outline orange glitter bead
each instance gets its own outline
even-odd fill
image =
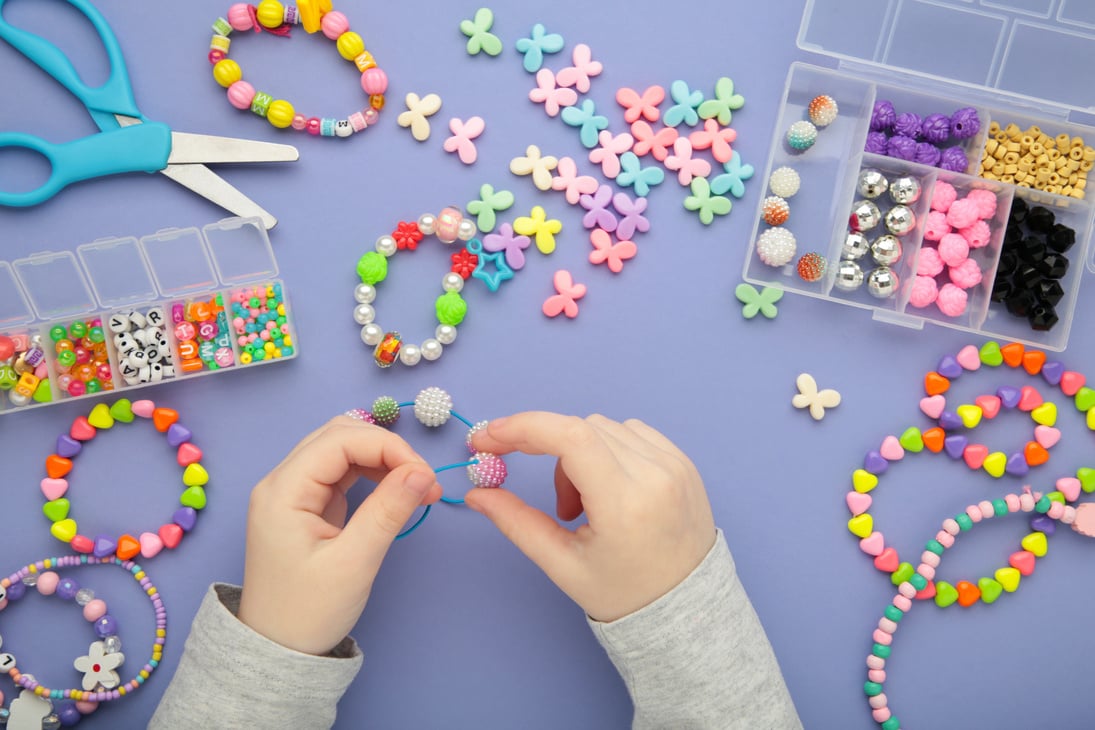
[[[827,265],[826,259],[816,252],[810,252],[800,257],[797,263],[797,270],[798,274],[804,281],[811,282],[819,281],[824,276]]]
[[[787,222],[789,215],[789,206],[787,202],[784,198],[777,196],[769,196],[763,201],[762,208],[762,214],[766,223],[771,226],[780,226]]]

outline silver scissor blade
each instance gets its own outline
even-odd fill
[[[160,173],[198,194],[228,211],[242,217],[259,217],[266,229],[272,229],[277,223],[277,219],[218,175],[203,165],[197,164],[174,165],[168,164]]]
[[[299,160],[299,153],[296,147],[291,145],[244,139],[172,131],[172,149],[168,160],[169,164],[199,163],[203,164],[226,163],[275,162],[294,161]]]

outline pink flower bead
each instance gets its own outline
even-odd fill
[[[931,206],[931,210],[946,213],[957,198],[957,192],[953,186],[946,182],[937,180],[935,184]]]
[[[978,215],[983,220],[988,220],[995,216],[997,205],[997,199],[995,194],[989,190],[981,189],[976,189],[969,192],[966,196],[967,200],[973,201],[977,205]]]
[[[241,80],[235,82],[229,86],[226,93],[229,101],[232,106],[240,110],[245,110],[249,109],[256,92],[252,85],[245,81]]]
[[[957,317],[961,315],[965,312],[968,300],[966,291],[950,283],[946,283],[940,288],[936,303],[940,310],[946,315],[950,317]]]
[[[323,15],[321,22],[322,31],[327,38],[331,40],[337,40],[344,33],[350,31],[350,24],[345,15],[338,11],[330,11]]]
[[[969,227],[961,229],[959,232],[965,239],[971,249],[981,248],[989,244],[992,233],[990,227],[984,220],[979,220]]]
[[[917,308],[925,308],[931,304],[936,300],[938,293],[937,285],[934,279],[929,276],[922,276],[918,275],[912,285],[909,302],[910,305]]]
[[[94,622],[106,614],[107,610],[107,605],[102,599],[94,599],[84,606],[83,614],[85,619],[89,622]]]
[[[904,612],[911,610],[912,602],[910,598],[898,595],[893,599],[893,605]]]
[[[964,237],[959,234],[953,233],[948,233],[939,241],[938,252],[943,262],[949,266],[957,266],[967,259],[969,254],[969,246]]]
[[[937,249],[930,247],[923,247],[920,252],[917,265],[917,274],[928,277],[933,277],[941,273],[944,268],[944,262]]]
[[[887,707],[888,703],[888,699],[884,693],[877,694],[869,699],[869,703],[872,708],[878,710]]]
[[[387,91],[388,85],[388,78],[385,72],[378,67],[374,67],[368,69],[361,74],[361,85],[364,91],[371,96],[378,94],[383,94]]]
[[[886,672],[883,670],[870,670],[868,673],[868,680],[879,683],[884,683],[886,678]]]
[[[966,228],[971,226],[979,219],[978,214],[978,206],[976,202],[966,198],[954,202],[947,211],[947,221],[953,228],[960,229]]]
[[[36,585],[38,592],[42,595],[49,596],[55,593],[59,583],[59,577],[57,573],[52,571],[47,571],[40,574]]]
[[[893,639],[892,634],[885,632],[877,628],[873,633],[872,638],[874,642],[888,647],[892,642]]]
[[[869,669],[881,669],[885,667],[885,660],[882,658],[872,654],[867,657],[866,662]]]
[[[928,214],[925,225],[924,239],[931,241],[940,241],[944,235],[951,232],[951,228],[947,221],[946,214],[939,211],[933,211]]]
[[[921,562],[934,568],[938,568],[941,561],[940,556],[930,551],[926,550],[921,554]]]
[[[249,30],[253,27],[253,23],[247,3],[237,3],[230,7],[226,18],[233,29],[240,32]]]
[[[969,289],[976,286],[982,282],[982,272],[979,265],[972,259],[967,259],[959,265],[955,267],[951,267],[948,272],[951,282],[962,289]]]

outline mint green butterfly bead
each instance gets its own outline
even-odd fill
[[[468,213],[477,217],[477,226],[480,231],[488,233],[495,229],[497,212],[506,210],[513,206],[515,199],[513,193],[507,190],[500,190],[496,192],[490,184],[483,184],[479,191],[480,199],[469,202],[466,207]]]
[[[726,126],[730,124],[732,117],[732,112],[738,110],[743,107],[745,102],[744,97],[739,94],[734,93],[734,83],[729,77],[722,77],[715,84],[715,98],[704,101],[698,108],[699,118],[706,119],[716,118],[721,125]]]
[[[503,51],[503,45],[500,39],[490,32],[494,19],[493,12],[487,8],[479,8],[472,20],[462,20],[460,24],[460,31],[469,38],[466,45],[468,54],[473,55],[483,52],[491,56],[497,56]]]
[[[691,181],[690,188],[692,194],[684,199],[684,206],[686,210],[698,212],[700,221],[705,225],[711,225],[716,215],[721,216],[727,215],[732,207],[732,203],[728,198],[717,195],[712,195],[711,188],[706,178],[696,177]]]
[[[743,318],[752,319],[759,313],[768,319],[774,319],[778,313],[775,303],[782,298],[783,292],[780,288],[766,287],[759,291],[749,283],[742,283],[735,288],[735,297],[743,303],[742,312]]]

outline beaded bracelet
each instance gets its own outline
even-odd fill
[[[220,85],[226,88],[229,102],[237,109],[251,111],[279,129],[290,127],[295,130],[326,137],[348,137],[376,124],[380,111],[384,105],[388,81],[386,73],[378,67],[371,53],[367,51],[359,34],[350,30],[349,22],[343,13],[331,10],[330,0],[299,0],[296,6],[282,4],[276,0],[263,0],[256,6],[240,3],[230,7],[227,20],[219,17],[213,25],[214,33],[208,58],[213,67],[213,76]],[[345,59],[353,62],[361,74],[361,86],[369,98],[369,106],[343,119],[308,117],[297,112],[289,101],[273,98],[270,94],[255,90],[251,84],[242,80],[242,70],[237,62],[227,57],[231,31],[266,31],[288,38],[290,26],[299,22],[309,34],[321,30],[326,37],[336,42],[338,52]]]
[[[161,661],[167,626],[166,611],[158,591],[139,565],[113,557],[99,558],[83,554],[48,558],[28,565],[0,580],[0,612],[25,595],[27,587],[36,586],[43,595],[56,594],[83,607],[84,617],[93,624],[100,641],[91,644],[88,655],[75,660],[74,667],[83,674],[82,689],[52,689],[39,683],[32,675],[19,671],[14,657],[9,654],[0,655],[0,669],[8,674],[17,685],[34,696],[22,692],[20,699],[13,701],[13,706],[24,699],[37,707],[43,706],[33,701],[33,696],[57,704],[43,722],[43,727],[75,724],[80,715],[94,711],[99,703],[116,700],[137,690],[151,675]],[[150,600],[155,611],[156,629],[150,658],[133,678],[123,683],[115,670],[124,660],[117,630],[117,621],[108,613],[106,604],[72,578],[60,578],[53,570],[80,567],[88,565],[115,565],[129,572]]]
[[[972,505],[964,512],[951,519],[945,520],[936,538],[928,542],[928,549],[923,553],[920,564],[914,573],[900,583],[896,594],[884,613],[872,635],[873,642],[872,651],[866,660],[868,672],[864,688],[873,717],[883,730],[899,730],[901,726],[899,720],[888,707],[888,700],[883,690],[886,677],[885,667],[892,653],[892,640],[901,621],[913,606],[913,597],[934,578],[945,550],[953,546],[955,537],[971,528],[972,524],[965,523],[960,519],[975,511],[986,519],[1021,512],[1036,512],[1047,520],[1073,526],[1076,531],[1089,536],[1076,521],[1080,510],[1050,500],[1048,496],[1032,493],[1028,490],[1021,495],[1009,494],[1004,498]],[[1081,509],[1095,506],[1085,502]],[[966,587],[959,583],[959,593]]]
[[[413,407],[416,418],[425,425],[432,428],[439,427],[453,417],[469,428],[465,441],[471,456],[469,460],[437,467],[434,472],[439,473],[464,466],[469,480],[476,488],[500,488],[508,475],[506,464],[500,455],[475,450],[471,443],[473,435],[486,427],[487,421],[473,423],[454,410],[451,395],[439,387],[429,387],[419,392],[414,401],[398,402],[389,396],[383,396],[375,400],[370,411],[355,409],[348,411],[345,415],[358,420],[388,428],[392,428],[399,419],[401,407]],[[431,506],[427,506],[418,520],[395,538],[400,539],[416,530],[429,514]],[[464,504],[464,498],[447,497],[443,495],[441,501],[448,504]]]
[[[123,561],[139,555],[151,559],[165,547],[176,548],[184,534],[194,528],[198,512],[206,506],[205,486],[209,480],[209,475],[201,464],[202,450],[191,442],[192,432],[179,422],[178,412],[168,408],[157,408],[151,400],[130,401],[123,398],[108,406],[104,403],[96,405],[87,416],[76,417],[68,432],[57,437],[56,452],[46,457],[45,466],[47,475],[39,484],[46,501],[42,511],[52,523],[50,531],[55,538],[69,544],[75,552],[104,558],[113,554]],[[171,522],[160,527],[157,532],[143,532],[137,537],[127,533],[115,539],[101,534],[92,539],[79,533],[76,521],[69,516],[71,504],[66,495],[69,488],[67,477],[73,467],[73,460],[100,431],[111,429],[117,422],[130,423],[138,417],[151,421],[158,432],[165,433],[169,445],[176,450],[176,461],[183,469],[182,481],[186,488],[179,500],[181,507],[175,511]]]
[[[355,289],[354,321],[362,327],[360,334],[362,341],[373,349],[374,362],[381,368],[391,367],[397,359],[407,366],[417,365],[422,359],[433,361],[441,357],[444,346],[452,344],[456,340],[457,328],[467,313],[467,304],[460,294],[465,280],[473,273],[476,257],[469,249],[479,241],[474,237],[478,230],[473,220],[463,217],[459,210],[449,206],[436,215],[425,213],[415,222],[400,222],[393,233],[380,236],[375,243],[376,250],[365,253],[357,262],[356,270],[361,282]],[[424,340],[421,345],[406,344],[398,331],[386,331],[375,322],[376,313],[373,306],[376,296],[376,285],[386,278],[389,258],[401,249],[414,250],[425,235],[435,235],[443,244],[450,244],[458,240],[469,242],[468,247],[453,255],[453,268],[442,277],[443,294],[434,302],[438,323],[434,337]]]

